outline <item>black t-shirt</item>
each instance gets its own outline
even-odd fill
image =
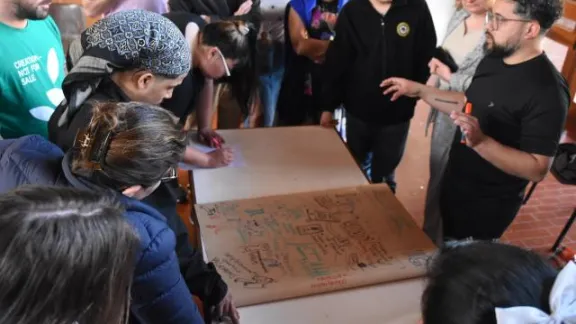
[[[478,118],[482,131],[501,144],[529,153],[547,156],[554,156],[564,124],[569,104],[569,91],[565,80],[552,64],[546,55],[542,55],[518,65],[506,65],[502,59],[487,57],[479,65],[473,80],[466,93],[467,99],[472,105],[472,115]],[[446,177],[446,190],[468,197],[510,197],[520,195],[529,181],[508,174],[497,168],[470,148],[460,142],[462,132],[458,131],[452,146]]]
[[[194,111],[198,98],[199,93],[203,89],[205,82],[205,76],[197,69],[192,69],[179,86],[174,89],[172,97],[162,102],[161,106],[176,115],[183,122],[188,115]],[[207,23],[198,15],[185,12],[172,12],[164,14],[164,16],[169,19],[179,28],[183,35],[185,35],[186,26],[190,23],[194,23],[199,26],[200,31]]]

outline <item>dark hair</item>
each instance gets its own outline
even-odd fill
[[[548,296],[556,276],[557,272],[545,259],[533,252],[517,247],[505,244],[486,242],[474,242],[455,247],[443,249],[432,262],[428,272],[428,282],[422,298],[422,311],[424,324],[496,324],[495,307],[533,306],[549,313]]]
[[[168,111],[159,107],[142,103],[130,102],[126,103],[105,103],[97,105],[93,108],[93,116],[84,134],[79,134],[74,147],[75,151],[72,163],[72,172],[103,186],[117,190],[122,190],[130,186],[139,185],[146,187],[154,186],[170,168],[175,167],[183,155],[187,142],[187,134],[183,131],[176,118]]]
[[[562,16],[563,6],[563,0],[514,0],[515,4],[515,8],[514,13],[527,19],[538,21],[543,33],[549,30],[556,21]]]
[[[0,324],[71,324],[75,322],[86,324],[121,324],[127,320],[130,290],[139,240],[131,228],[124,220],[121,205],[110,197],[68,188],[27,187],[0,196]]]
[[[238,60],[238,64],[235,66],[234,71],[226,80],[230,85],[232,94],[238,100],[243,116],[249,115],[251,105],[255,98],[258,85],[256,57],[257,31],[252,24],[238,20],[225,20],[207,24],[202,30],[202,43],[209,46],[217,47],[222,53],[225,58],[229,59]]]

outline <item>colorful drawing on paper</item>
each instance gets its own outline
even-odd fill
[[[424,273],[427,259],[434,249],[433,244],[414,223],[410,216],[386,187],[375,185],[330,191],[226,202],[196,206],[204,242],[210,259],[228,284],[240,306],[263,302],[419,276]]]

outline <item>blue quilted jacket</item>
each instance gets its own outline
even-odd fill
[[[204,323],[180,271],[178,259],[175,251],[176,239],[174,234],[167,224],[165,219],[158,211],[139,201],[122,196],[120,198],[126,209],[125,217],[138,233],[141,243],[137,256],[137,262],[133,281],[131,313],[132,321],[144,324],[197,324]],[[87,182],[74,176],[68,167],[67,156],[56,146],[39,136],[29,136],[11,140],[0,140],[0,194],[25,184],[38,184],[74,187],[91,190],[102,190]]]

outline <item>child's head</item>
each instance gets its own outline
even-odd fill
[[[549,299],[550,291],[558,272],[543,258],[535,253],[514,246],[497,243],[481,242],[475,242],[442,250],[432,263],[428,275],[428,283],[422,298],[422,311],[424,324],[496,324],[495,307],[532,306],[550,314]]]

